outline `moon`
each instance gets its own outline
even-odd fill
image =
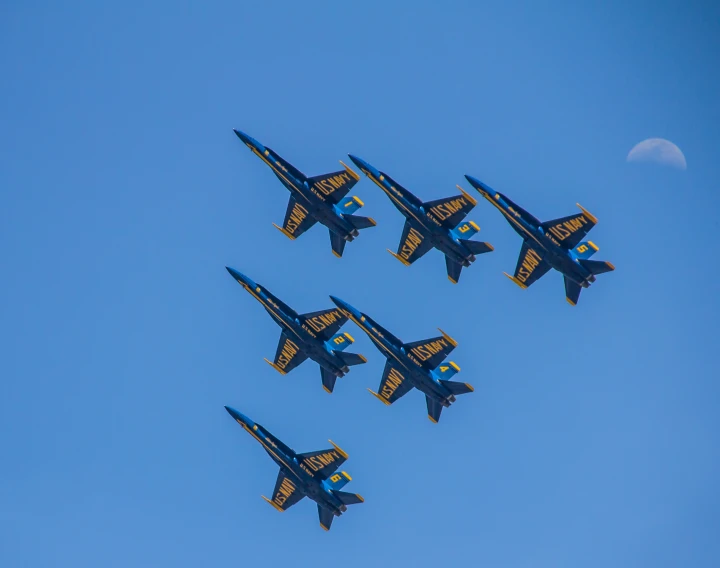
[[[627,162],[654,162],[671,166],[680,169],[685,170],[687,166],[685,157],[681,150],[673,143],[665,139],[659,138],[649,138],[637,144],[631,149],[626,158]]]

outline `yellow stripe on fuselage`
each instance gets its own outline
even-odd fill
[[[396,203],[405,211],[409,214],[419,223],[423,226],[424,222],[415,215],[413,211],[409,209],[394,195],[382,185],[382,183],[375,179],[372,175],[367,172],[365,172],[368,177],[377,185]]]
[[[245,424],[241,424],[241,426],[257,440],[269,453],[275,457],[284,465],[288,468],[293,475],[295,475],[291,467],[266,444],[262,439],[258,437],[252,429],[248,428]]]
[[[250,147],[251,151],[259,157],[279,176],[290,185],[294,187],[294,184],[280,171],[270,162],[266,159],[264,155],[258,152],[254,147]],[[295,192],[300,195],[309,203],[309,199],[302,193],[298,191]]]
[[[247,291],[254,297],[270,312],[281,320],[283,319],[275,310],[268,306],[268,304],[260,297],[255,293],[255,291],[248,286],[243,284]],[[302,340],[302,337],[294,330],[285,326],[283,329],[287,329],[291,331],[298,339]]]
[[[483,194],[483,196],[497,208],[500,210],[503,215],[504,215],[517,226],[526,234],[536,242],[542,247],[544,248],[544,245],[539,241],[537,237],[534,233],[530,232],[509,213],[504,209],[492,198],[488,197]]]
[[[397,357],[397,356],[394,352],[390,350],[373,335],[374,334],[366,332],[367,334],[372,341],[385,352],[397,361],[402,364],[403,363],[401,359]],[[351,314],[348,314],[349,319],[364,330],[367,328],[360,322]]]

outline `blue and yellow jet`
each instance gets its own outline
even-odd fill
[[[272,224],[288,237],[293,240],[319,222],[329,229],[332,251],[338,257],[342,256],[346,243],[358,236],[360,230],[377,225],[372,218],[352,214],[365,204],[357,197],[345,197],[361,177],[341,161],[344,170],[313,177],[307,177],[272,150],[241,131],[233,130],[239,139],[248,146],[253,153],[263,160],[291,193],[282,227]]]
[[[600,249],[591,241],[581,241],[597,223],[597,219],[578,204],[581,213],[548,221],[543,223],[504,195],[471,176],[466,175],[467,180],[491,203],[500,210],[513,228],[524,239],[514,275],[504,274],[523,289],[527,288],[553,268],[563,273],[567,302],[574,306],[577,304],[582,288],[588,288],[596,279],[596,275],[612,271],[616,268],[609,262],[588,260]]]
[[[362,503],[364,499],[358,494],[340,491],[352,478],[345,472],[335,473],[348,457],[346,453],[331,441],[332,449],[303,453],[297,453],[282,442],[259,424],[232,408],[224,406],[228,413],[252,436],[259,442],[280,468],[272,499],[262,498],[282,513],[306,496],[317,503],[321,528],[329,532],[334,516],[339,516],[347,510],[347,505]]]
[[[495,249],[488,243],[468,240],[481,229],[473,221],[464,221],[465,216],[478,202],[457,185],[460,195],[423,203],[420,199],[387,175],[356,156],[348,155],[358,168],[387,194],[397,209],[405,216],[406,220],[397,253],[387,250],[407,267],[433,248],[437,248],[445,255],[448,278],[453,283],[457,284],[463,266],[468,267],[476,259],[475,255],[486,253]]]
[[[473,387],[466,383],[447,380],[461,370],[453,361],[443,362],[458,344],[441,329],[441,336],[405,344],[371,318],[340,299],[330,295],[333,302],[356,324],[367,334],[387,360],[378,392],[367,390],[385,404],[390,405],[407,393],[414,387],[425,394],[429,420],[435,423],[439,421],[442,408],[450,406],[455,400],[455,396],[474,391]]]
[[[355,340],[347,333],[338,333],[347,320],[347,316],[336,308],[303,314],[299,314],[263,287],[236,270],[226,267],[231,276],[260,303],[282,329],[281,335],[274,361],[264,360],[284,376],[309,358],[318,363],[320,367],[323,389],[332,394],[337,377],[341,377],[348,372],[350,366],[366,363],[366,358],[359,354],[342,352]]]

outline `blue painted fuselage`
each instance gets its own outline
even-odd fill
[[[266,289],[243,274],[231,268],[226,268],[235,280],[260,303],[291,340],[297,343],[299,348],[311,359],[339,378],[350,370],[345,364],[328,346],[325,340],[321,338],[305,323],[300,320],[297,313],[277,298]]]
[[[475,256],[460,240],[453,232],[451,228],[444,226],[439,219],[424,209],[423,202],[414,195],[403,188],[398,188],[387,176],[365,161],[355,156],[350,155],[351,160],[388,196],[393,204],[413,226],[422,231],[424,236],[432,243],[433,247],[439,250],[454,262],[466,267],[476,260]]]
[[[573,249],[568,249],[560,245],[550,232],[544,229],[540,221],[515,204],[506,197],[475,178],[466,175],[467,180],[471,183],[486,200],[493,204],[505,217],[517,233],[541,254],[543,260],[548,263],[551,267],[579,285],[586,288],[597,279],[592,273],[578,262],[578,256]]]
[[[303,218],[308,214],[324,225],[332,232],[349,242],[359,235],[359,231],[347,220],[343,217],[342,213],[336,205],[323,194],[321,185],[317,188],[309,185],[306,178],[298,171],[292,171],[259,142],[241,131],[233,130],[236,134],[251,151],[269,166],[282,183],[290,192],[300,206],[304,208],[307,212],[300,212],[298,216]]]
[[[413,386],[443,406],[448,407],[456,400],[454,395],[441,383],[435,372],[424,367],[421,361],[410,352],[405,349],[403,342],[367,315],[361,312],[339,298],[331,296],[332,301],[347,314],[349,318],[364,331],[383,355],[410,381]]]
[[[323,507],[330,510],[335,516],[339,516],[348,509],[346,505],[334,495],[327,481],[316,478],[310,470],[297,457],[297,453],[286,445],[264,428],[236,410],[226,406],[227,411],[265,450],[279,467],[284,475],[289,478],[299,491]]]

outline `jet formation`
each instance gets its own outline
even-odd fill
[[[470,384],[451,380],[461,368],[448,358],[458,343],[446,333],[424,340],[405,343],[369,316],[337,297],[330,296],[335,308],[299,314],[264,287],[235,269],[226,267],[231,276],[262,305],[282,330],[274,360],[264,360],[284,376],[309,358],[319,365],[323,390],[332,394],[337,378],[347,375],[351,366],[367,363],[365,356],[344,351],[355,339],[341,328],[349,319],[367,335],[386,360],[378,391],[367,390],[389,407],[415,387],[425,395],[428,418],[437,425],[443,408],[449,408],[459,395],[474,392]],[[522,288],[528,288],[552,268],[563,274],[567,302],[576,306],[582,289],[594,283],[597,275],[615,270],[611,262],[589,260],[599,249],[592,241],[583,241],[598,220],[578,204],[581,213],[542,222],[505,196],[474,177],[466,175],[467,180],[475,190],[500,211],[523,241],[515,272],[505,275]],[[357,156],[348,154],[351,161],[386,194],[406,219],[398,251],[387,250],[405,265],[410,266],[434,247],[445,256],[447,276],[452,283],[457,284],[463,267],[470,267],[478,255],[493,251],[491,244],[470,239],[481,230],[476,223],[464,219],[477,204],[477,200],[457,185],[460,195],[424,202],[389,176]],[[377,225],[372,218],[354,215],[364,203],[356,196],[347,196],[361,177],[341,161],[344,170],[308,178],[275,152],[244,133],[234,129],[238,138],[268,166],[291,194],[282,226],[274,226],[293,241],[318,222],[329,229],[332,252],[341,258],[346,244],[359,236],[359,230]],[[331,441],[332,449],[298,454],[260,425],[227,405],[226,410],[243,429],[256,439],[280,468],[272,498],[262,497],[278,511],[284,511],[306,496],[317,503],[321,528],[329,531],[334,517],[347,511],[347,506],[365,501],[360,495],[340,491],[352,479],[345,471],[337,471],[349,456]]]
[[[324,530],[329,531],[334,517],[339,516],[347,510],[347,506],[364,502],[363,498],[358,494],[340,491],[352,478],[345,472],[335,473],[348,457],[346,453],[331,441],[332,448],[313,452],[297,453],[262,426],[236,410],[225,405],[226,410],[239,425],[262,445],[265,450],[280,468],[271,500],[263,495],[263,499],[282,513],[307,496],[317,503],[320,525]]]

